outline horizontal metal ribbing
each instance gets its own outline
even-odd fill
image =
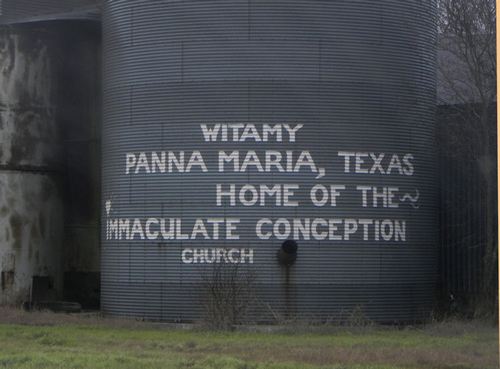
[[[182,262],[183,249],[251,248],[254,252],[253,264],[243,266],[257,274],[256,286],[262,306],[253,311],[254,320],[269,320],[271,309],[327,319],[361,307],[372,320],[401,321],[424,318],[430,311],[437,272],[437,216],[436,149],[434,137],[435,67],[435,1],[263,1],[106,1],[103,15],[104,47],[102,285],[102,305],[104,312],[163,320],[196,320],[202,318],[205,295],[202,276],[211,265]],[[275,256],[283,241],[274,237],[263,239],[256,237],[256,223],[261,219],[336,220],[340,219],[405,220],[406,227],[405,241],[381,240],[360,231],[348,239],[321,239],[300,236],[297,260],[286,277]],[[238,239],[175,236],[171,238],[109,237],[109,221],[165,222],[182,220],[182,232],[189,234],[197,219],[238,217]],[[309,169],[260,171],[256,165],[245,171],[219,170],[220,152],[238,151],[243,158],[249,150],[265,161],[266,151],[299,153],[308,151],[326,174],[318,179]],[[259,130],[265,125],[302,125],[295,141],[205,141],[200,124],[253,124]],[[294,198],[301,205],[288,207],[271,203],[251,205],[216,203],[216,184],[241,186],[278,185],[297,184]],[[346,171],[342,151],[384,154],[383,165],[386,169],[393,156],[413,155],[414,174]],[[182,150],[187,164],[192,151],[201,151],[207,171],[196,168],[190,171],[147,169],[127,171],[127,153],[151,162],[152,153],[178,155]],[[399,207],[362,206],[357,186],[395,186],[405,194],[418,195],[418,207],[402,202]],[[309,191],[316,184],[349,186],[335,206],[314,206]]]

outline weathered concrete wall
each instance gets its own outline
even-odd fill
[[[0,176],[0,228],[0,257],[1,263],[0,267],[2,275],[0,299],[0,304],[17,304],[29,300],[31,283],[34,276],[49,277],[53,284],[53,289],[41,293],[47,300],[59,297],[62,286],[61,253],[61,245],[63,226],[61,221],[63,210],[61,198],[61,187],[58,180],[43,174],[9,172],[1,171]]]
[[[80,19],[90,17],[98,17],[101,0],[1,0],[0,23],[4,24],[8,23],[18,23],[21,21],[37,19],[66,19],[70,17],[73,19]]]
[[[17,304],[30,298],[33,277],[46,277],[50,281],[48,291],[32,291],[42,298],[59,298],[62,291],[62,246],[64,226],[63,195],[63,138],[58,109],[63,84],[58,74],[62,61],[59,35],[42,25],[6,27],[0,28],[0,269],[1,275],[0,304]]]

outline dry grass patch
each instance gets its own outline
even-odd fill
[[[401,329],[382,327],[373,327],[352,329],[331,327],[320,332],[307,332],[302,327],[298,333],[260,332],[213,332],[190,329],[175,329],[170,325],[147,323],[131,320],[105,318],[97,314],[77,315],[43,313],[28,313],[10,309],[1,309],[0,318],[0,368],[27,369],[35,368],[94,369],[162,368],[225,369],[294,369],[302,368],[347,369],[498,369],[497,354],[498,340],[496,327],[478,322],[451,322]]]

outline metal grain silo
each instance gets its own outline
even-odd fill
[[[202,317],[204,301],[203,271],[217,264],[235,264],[255,272],[259,307],[253,318],[261,322],[281,314],[322,319],[343,319],[357,311],[376,321],[401,321],[425,318],[431,309],[436,269],[436,211],[434,117],[435,85],[435,0],[333,1],[303,0],[137,1],[117,0],[104,2],[104,78],[102,269],[102,308],[107,313],[165,320],[192,321]]]

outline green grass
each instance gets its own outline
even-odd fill
[[[43,368],[136,369],[140,368],[213,369],[296,369],[303,368],[362,369],[477,369],[497,368],[497,354],[498,340],[495,327],[458,323],[437,325],[422,329],[407,329],[403,330],[375,328],[353,331],[336,329],[329,333],[212,333],[204,331],[167,329],[135,324],[130,327],[116,327],[109,324],[83,323],[50,326],[11,324],[0,324],[0,368]]]

